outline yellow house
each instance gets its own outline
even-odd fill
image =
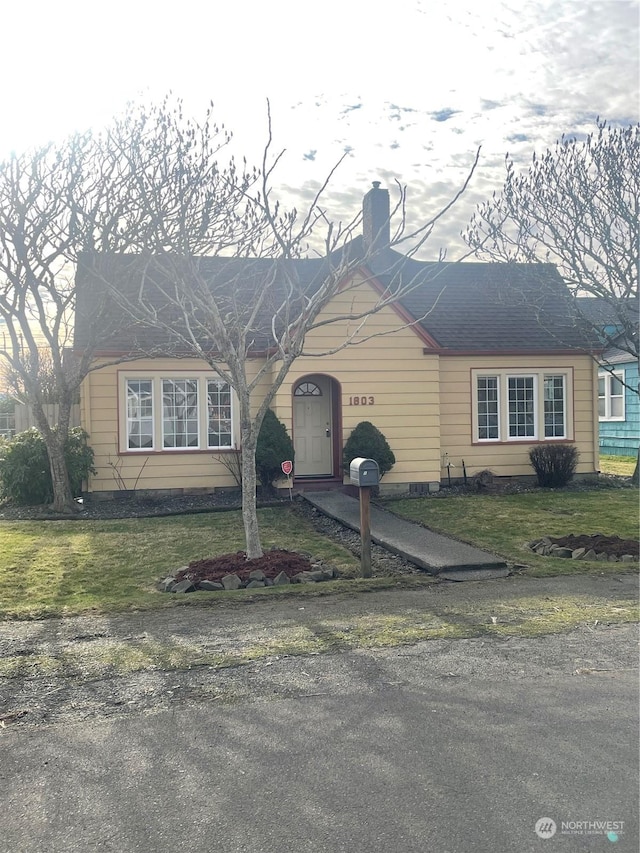
[[[552,265],[423,262],[403,257],[389,247],[389,195],[376,184],[365,197],[363,235],[350,243],[351,257],[364,259],[350,265],[348,274],[307,335],[303,353],[294,362],[270,405],[292,435],[295,448],[295,486],[340,487],[349,477],[342,467],[342,448],[352,429],[362,420],[370,421],[386,435],[397,462],[384,478],[381,491],[433,492],[444,482],[487,469],[500,478],[533,475],[528,456],[531,446],[550,441],[574,444],[579,452],[578,474],[587,475],[597,471],[597,401],[594,363],[568,313],[565,285]],[[124,488],[148,491],[193,492],[234,486],[229,460],[241,445],[236,393],[205,361],[164,349],[160,328],[119,320],[98,342],[95,364],[103,366],[88,375],[81,393],[81,422],[90,437],[97,473],[90,478],[89,492],[111,494]],[[101,257],[99,277],[91,265],[79,269],[75,349],[80,353],[88,344],[97,293],[104,291],[105,276],[115,288],[131,265],[131,256]],[[242,301],[242,269],[246,263],[247,280],[273,273],[272,262],[236,259],[201,258],[202,268],[213,281],[217,270],[232,265],[236,291],[218,290],[215,298]],[[255,318],[255,342],[247,368],[256,375],[273,349],[274,313]],[[323,269],[323,259],[289,261],[300,283],[312,291]],[[276,358],[252,398],[256,408],[280,365]],[[395,287],[400,298],[379,307]]]

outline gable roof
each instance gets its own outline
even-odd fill
[[[408,259],[388,249],[385,261],[374,261],[372,266],[381,270],[378,278],[386,285],[390,280],[381,267],[398,268],[403,285],[415,281],[420,283],[401,299],[401,304],[437,342],[444,351],[465,353],[512,352],[554,352],[589,349],[593,344],[573,314],[567,288],[554,265],[514,263],[508,264],[473,262],[424,262]]]
[[[567,290],[555,267],[547,264],[518,264],[427,262],[408,258],[388,248],[367,259],[364,271],[378,289],[409,289],[399,300],[399,308],[435,341],[440,351],[452,353],[527,353],[564,352],[588,348],[589,343],[572,314]],[[102,316],[98,332],[98,352],[106,354],[136,351],[147,352],[160,348],[165,340],[161,328],[131,321],[109,294],[104,282],[131,294],[140,286],[141,272],[146,262],[144,256],[128,254],[94,254],[81,257],[76,277],[77,301],[74,347],[79,351],[89,346],[91,330],[97,316]],[[273,279],[266,299],[252,329],[253,349],[262,352],[274,344],[270,333],[272,318],[286,291],[286,278],[295,281],[299,300],[318,288],[336,257],[276,261],[269,259],[204,257],[193,259],[215,300],[248,317],[258,292],[264,296],[264,282]],[[344,250],[354,263],[364,256],[361,237],[357,237]],[[155,264],[153,274],[158,284],[169,281],[172,273]],[[180,323],[177,311],[173,321]],[[170,316],[165,307],[164,319]]]

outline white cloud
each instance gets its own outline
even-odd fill
[[[637,0],[461,0],[448,4],[433,0],[374,5],[364,0],[327,0],[315,6],[292,0],[223,0],[205,5],[199,0],[182,0],[180,7],[148,0],[114,0],[104,5],[75,0],[25,0],[5,5],[0,15],[6,84],[3,91],[5,121],[0,133],[0,152],[23,147],[76,129],[102,123],[143,90],[157,97],[172,88],[195,110],[213,99],[219,118],[235,131],[237,149],[256,159],[266,135],[266,97],[271,99],[275,149],[288,148],[279,175],[288,197],[318,184],[344,151],[352,149],[336,176],[327,200],[334,216],[347,218],[372,180],[397,181],[411,186],[410,202],[414,215],[427,215],[461,184],[480,143],[483,157],[469,195],[450,226],[439,229],[437,239],[453,245],[466,220],[470,204],[502,186],[504,155],[508,149],[525,166],[534,150],[549,147],[562,133],[591,131],[595,115],[626,122],[639,120],[639,5]]]

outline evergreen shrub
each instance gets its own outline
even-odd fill
[[[351,461],[355,458],[360,457],[373,459],[378,463],[380,479],[392,468],[396,461],[395,456],[388,442],[382,432],[369,421],[362,421],[354,428],[345,444],[343,452],[343,462],[344,470],[348,473]]]
[[[289,460],[294,461],[294,452],[293,443],[284,424],[279,419],[272,410],[268,409],[263,420],[257,441],[256,454],[256,471],[258,479],[263,488],[267,489],[271,488],[273,481],[282,477],[281,462]]]
[[[46,445],[40,432],[34,427],[0,443],[0,497],[7,498],[18,505],[33,505],[49,503],[53,498],[53,489]],[[90,473],[95,473],[93,466],[94,453],[87,443],[88,434],[80,428],[72,428],[69,433],[65,446],[65,458],[69,474],[72,495],[80,495],[83,483]]]

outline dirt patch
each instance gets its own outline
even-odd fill
[[[639,542],[635,540],[624,540],[619,537],[595,534],[593,535],[570,535],[563,537],[548,537],[551,543],[574,550],[581,548],[592,549],[596,554],[603,553],[620,557],[626,555],[639,556]]]
[[[207,558],[193,562],[176,574],[176,582],[185,579],[191,580],[195,584],[204,580],[215,582],[221,582],[222,578],[230,574],[235,574],[244,582],[248,581],[251,573],[257,571],[262,571],[266,578],[273,579],[283,571],[290,579],[301,572],[313,570],[313,565],[308,557],[298,553],[275,549],[265,553],[261,558],[254,559],[247,563],[246,553],[242,551],[213,558]]]

